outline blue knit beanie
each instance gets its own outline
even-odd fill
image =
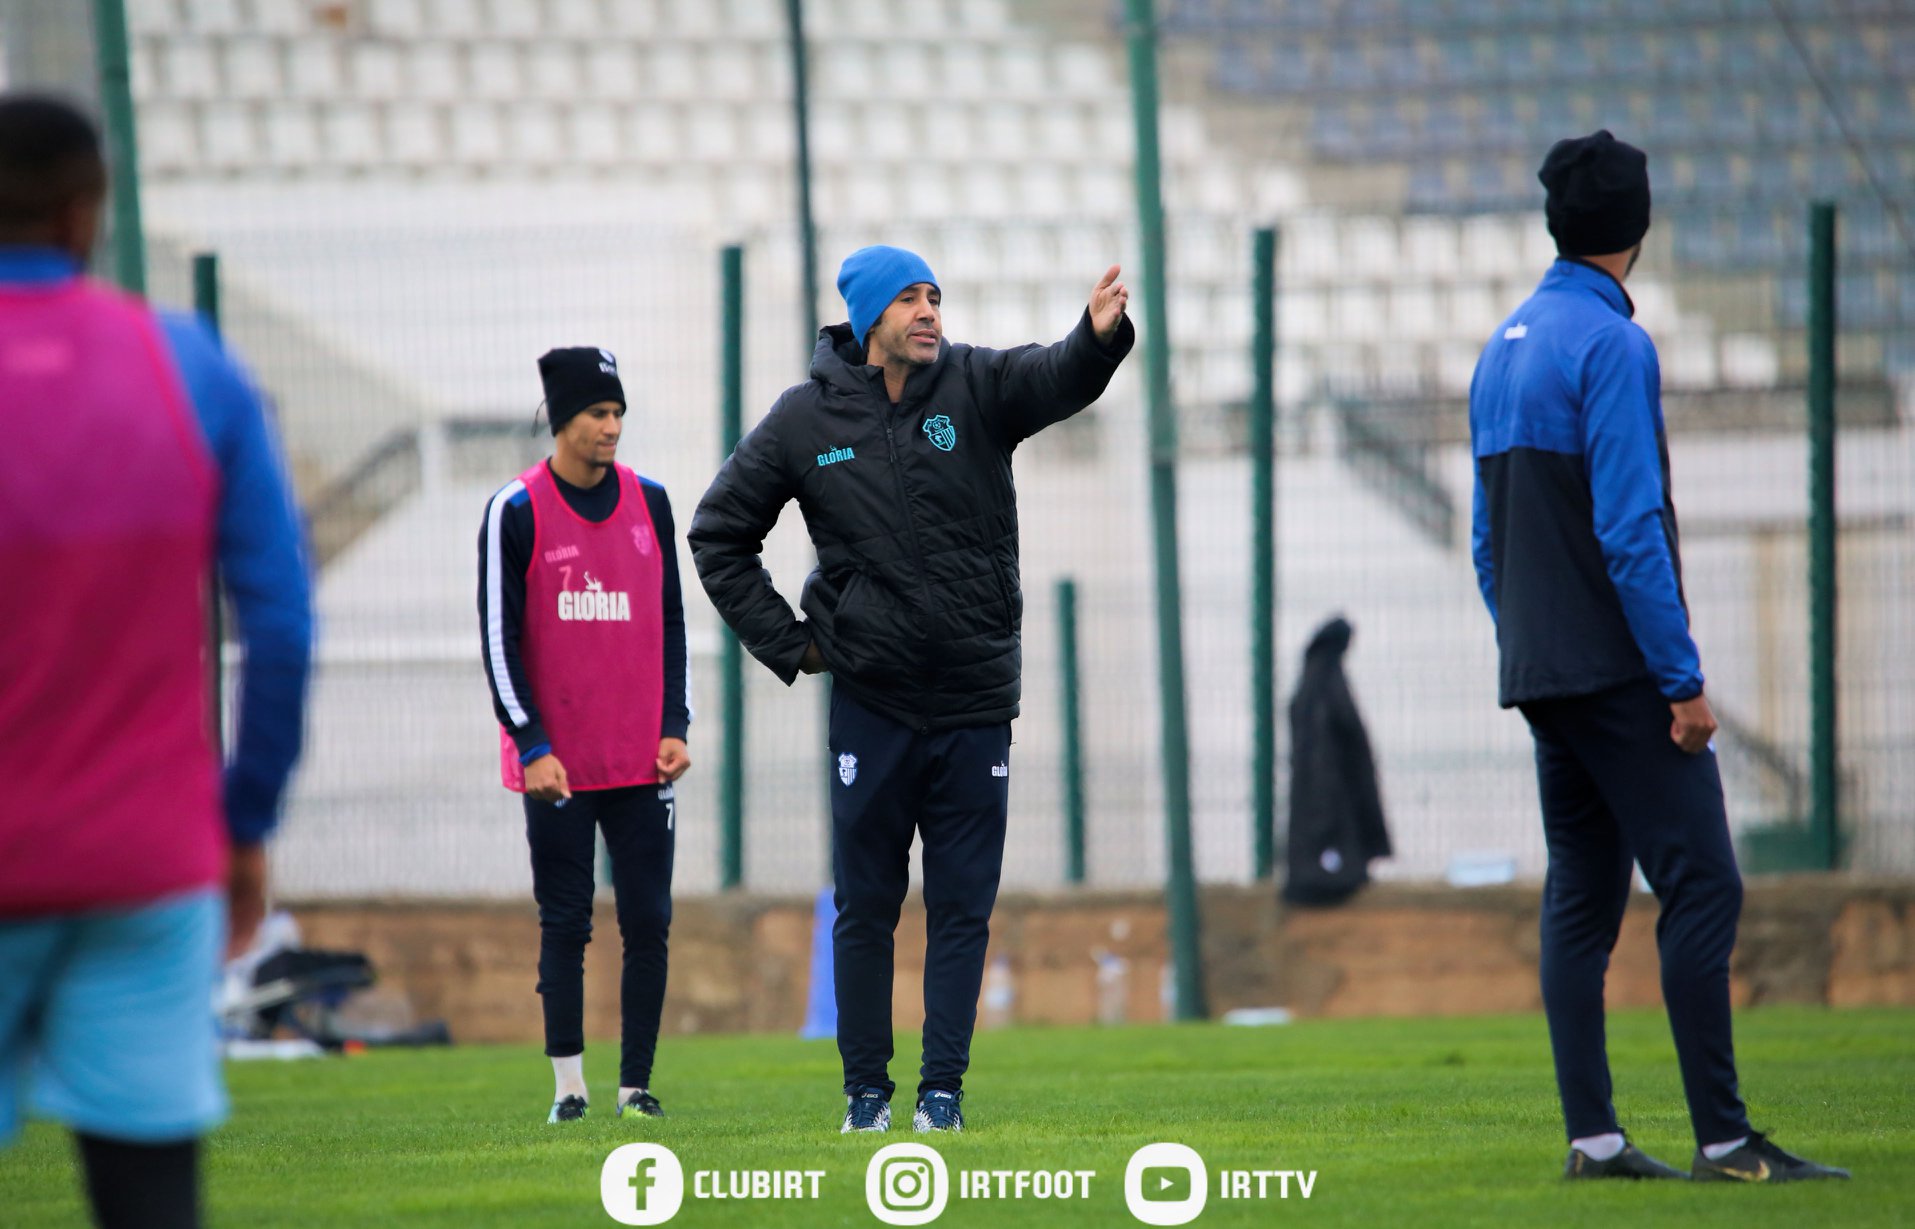
[[[867,334],[894,299],[909,286],[920,283],[938,284],[927,262],[914,253],[893,246],[875,245],[856,250],[843,261],[837,280],[837,286],[847,305],[852,331],[858,344],[863,345]]]

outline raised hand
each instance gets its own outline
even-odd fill
[[[1128,299],[1128,288],[1117,280],[1121,271],[1120,266],[1112,265],[1091,292],[1088,307],[1094,331],[1099,341],[1107,344],[1114,338],[1127,307]]]

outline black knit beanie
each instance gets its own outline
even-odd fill
[[[608,350],[592,347],[566,347],[547,351],[538,361],[552,433],[555,437],[569,420],[588,407],[603,401],[615,401],[623,407],[626,403],[615,357]]]
[[[1549,151],[1537,176],[1547,191],[1546,208],[1547,227],[1563,256],[1607,255],[1627,251],[1639,243],[1649,227],[1651,201],[1646,155],[1639,149],[1616,139],[1607,129],[1588,136],[1559,140]]]

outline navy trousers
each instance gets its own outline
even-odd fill
[[[829,726],[836,918],[833,941],[839,1043],[846,1091],[873,1085],[891,1095],[894,934],[909,882],[909,858],[914,832],[922,839],[927,936],[923,992],[925,1019],[919,1090],[960,1090],[968,1062],[988,941],[988,929],[1000,879],[1007,819],[1010,730],[1009,723],[924,733],[873,712],[834,687]]]
[[[621,1086],[649,1088],[667,976],[667,949],[672,910],[670,890],[675,844],[675,803],[671,786],[645,785],[618,789],[576,791],[563,807],[526,797],[524,803],[541,932],[538,991],[542,998],[547,1056],[566,1057],[583,1053],[584,950],[591,937],[594,894],[595,828],[603,831],[611,865],[617,916],[623,947],[621,986]]]
[[[1604,1029],[1604,980],[1631,888],[1631,863],[1638,863],[1661,905],[1657,929],[1662,989],[1698,1145],[1730,1141],[1750,1131],[1738,1090],[1731,1031],[1728,971],[1742,899],[1714,750],[1688,756],[1671,741],[1668,703],[1647,680],[1586,696],[1521,705],[1533,733],[1549,861],[1541,916],[1541,982],[1568,1139],[1620,1131],[1613,1101]]]

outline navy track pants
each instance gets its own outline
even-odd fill
[[[1007,819],[1010,724],[921,732],[876,713],[834,687],[829,727],[836,920],[833,941],[839,1043],[846,1091],[865,1085],[896,1091],[887,1071],[893,1054],[892,1011],[895,930],[909,885],[909,858],[914,832],[922,839],[927,938],[923,992],[925,1020],[919,1090],[960,1090],[968,1064],[989,934],[1002,864]]]
[[[1663,992],[1697,1144],[1727,1142],[1750,1132],[1733,1057],[1728,973],[1742,899],[1714,750],[1688,756],[1670,740],[1671,713],[1667,702],[1646,679],[1591,695],[1521,705],[1533,734],[1549,860],[1541,917],[1541,982],[1568,1139],[1619,1131],[1606,1052],[1603,983],[1631,889],[1632,863],[1638,863],[1661,904],[1657,930]]]

